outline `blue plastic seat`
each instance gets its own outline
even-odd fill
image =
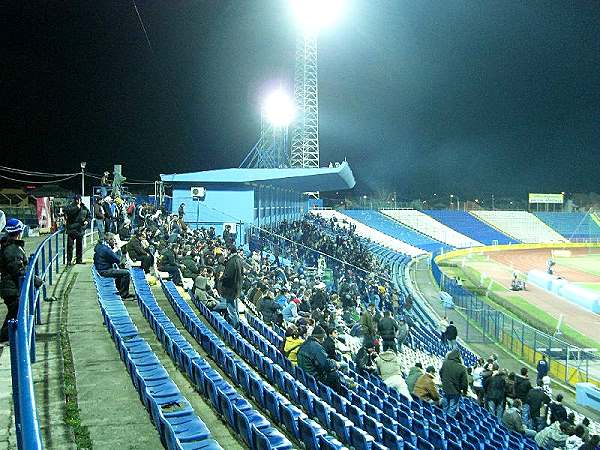
[[[331,427],[333,431],[342,442],[349,442],[350,438],[350,428],[353,427],[352,422],[347,419],[343,416],[338,413],[331,412],[330,418],[331,422]]]
[[[403,450],[404,446],[404,442],[402,438],[390,429],[383,427],[382,430],[382,441],[385,446],[392,450]]]
[[[317,400],[313,393],[309,391],[303,386],[299,386],[298,391],[298,399],[299,403],[306,413],[310,416],[314,416],[314,404]]]
[[[417,449],[420,450],[436,450],[436,448],[430,443],[425,439],[419,436],[417,439]]]
[[[364,415],[363,420],[364,430],[369,434],[374,437],[376,441],[381,442],[383,438],[382,437],[382,433],[383,425],[375,419],[368,415]]]
[[[321,426],[328,430],[331,427],[330,414],[332,408],[324,402],[320,400],[316,400],[313,404],[314,409],[314,413]]]
[[[359,428],[357,427],[350,427],[350,442],[352,447],[356,450],[370,450],[371,446],[375,439]]]
[[[333,437],[329,435],[325,435],[320,437],[320,450],[341,450],[345,449],[344,445],[338,440]]]
[[[363,422],[364,412],[360,409],[353,405],[349,405],[347,408],[347,416],[350,421],[357,427],[359,428],[363,428]]]
[[[289,404],[290,405],[280,405],[281,421],[284,428],[286,428],[289,433],[296,438],[299,438],[298,419],[307,417],[305,413],[293,405]]]
[[[320,450],[320,437],[325,435],[326,433],[315,421],[311,420],[306,417],[303,417],[298,420],[299,431],[300,435],[299,437],[302,442],[307,450]]]

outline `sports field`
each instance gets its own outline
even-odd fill
[[[515,270],[524,280],[528,271],[534,269],[545,270],[548,259],[552,257],[555,262],[554,273],[569,281],[591,290],[600,292],[600,258],[599,249],[578,248],[569,250],[571,256],[561,256],[553,255],[550,249],[520,250],[512,250],[484,253],[476,253],[447,260],[443,263],[452,266],[443,268],[446,274],[453,277],[461,276],[465,281],[465,285],[483,288],[495,295],[492,296],[502,306],[531,324],[542,323],[549,329],[555,327],[559,317],[563,316],[563,333],[582,346],[600,348],[600,316],[534,286],[528,285],[526,291],[514,292],[510,290],[511,280]]]

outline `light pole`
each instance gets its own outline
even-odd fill
[[[450,194],[451,202],[452,204],[453,202],[453,200],[456,196],[457,205],[456,211],[460,210],[460,200],[458,196],[459,195]]]
[[[80,164],[81,170],[81,196],[83,199],[85,191],[84,179],[86,163],[82,161]]]

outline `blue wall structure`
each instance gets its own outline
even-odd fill
[[[345,162],[334,168],[300,169],[228,169],[167,175],[161,175],[162,180],[173,185],[173,194],[171,212],[176,215],[180,204],[184,204],[184,221],[194,228],[214,226],[217,233],[221,233],[225,224],[236,224],[238,239],[242,239],[249,226],[271,227],[285,220],[296,220],[309,210],[310,202],[303,193],[308,192],[332,190],[338,191],[348,189],[354,186],[354,177],[348,164]],[[200,199],[192,199],[191,187],[203,187],[206,195]]]

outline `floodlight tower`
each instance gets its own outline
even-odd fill
[[[290,162],[291,167],[312,168],[319,167],[320,162],[319,149],[318,120],[318,84],[317,39],[319,31],[333,22],[341,10],[342,0],[292,0],[291,4],[300,28],[297,43],[295,73],[295,99],[297,114],[292,135]]]
[[[295,108],[292,100],[283,90],[277,90],[270,94],[264,102],[261,114],[261,136],[258,145],[257,162],[256,167],[265,168],[282,168],[289,167],[290,155],[288,135],[289,125],[293,121],[295,113]]]

